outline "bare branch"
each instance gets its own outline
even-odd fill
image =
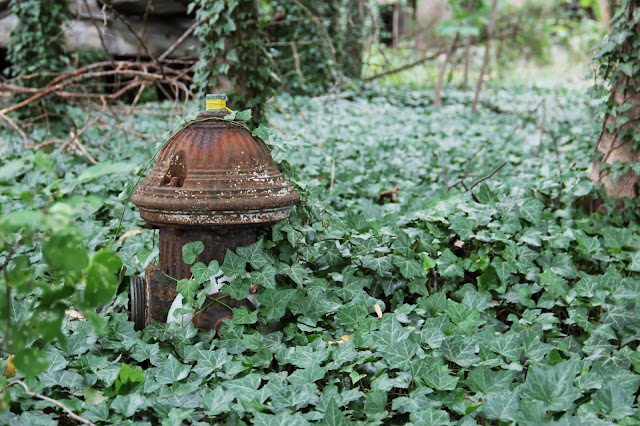
[[[487,38],[481,71],[479,77],[472,105],[471,111],[474,112],[476,111],[479,96],[482,86],[483,79],[485,74],[489,58],[490,45],[491,37],[492,37],[495,25],[497,6],[497,0],[492,0],[492,6],[490,20],[487,31]]]
[[[64,404],[56,400],[41,394],[35,393],[30,391],[28,387],[24,382],[20,380],[16,380],[8,384],[7,387],[10,387],[17,384],[21,386],[26,394],[31,397],[37,398],[51,403],[62,409],[66,412],[68,417],[78,422],[89,425],[95,426],[95,424],[88,420],[76,414]]]
[[[489,174],[481,178],[473,184],[473,185],[469,187],[469,191],[471,191],[474,187],[492,177],[493,176],[508,163],[505,161],[493,171]]]

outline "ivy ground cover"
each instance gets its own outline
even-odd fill
[[[0,421],[6,424],[59,424],[67,415],[52,403],[28,397],[21,386],[6,386],[19,378],[33,391],[54,398],[91,422],[133,424],[348,424],[637,424],[640,420],[636,399],[639,385],[640,242],[637,216],[631,207],[619,212],[605,204],[601,213],[588,213],[584,207],[597,192],[587,178],[599,125],[598,107],[581,88],[493,87],[487,90],[479,113],[469,113],[470,94],[450,91],[441,109],[432,108],[432,91],[407,87],[372,87],[353,99],[320,103],[301,98],[280,98],[272,107],[273,130],[267,132],[273,155],[298,186],[303,199],[289,220],[278,224],[252,246],[227,255],[224,265],[198,263],[198,245],[187,246],[184,260],[193,263],[193,279],[179,284],[186,301],[197,305],[204,295],[194,290],[221,269],[234,280],[223,290],[235,298],[246,297],[252,284],[258,284],[259,310],[235,310],[233,320],[225,320],[219,336],[172,324],[155,323],[138,333],[126,314],[127,276],[141,272],[158,255],[151,236],[129,204],[122,224],[128,235],[111,245],[137,166],[145,164],[156,148],[147,138],[113,138],[108,148],[93,147],[100,165],[88,167],[82,160],[58,153],[23,155],[11,149],[12,137],[3,133],[5,165],[0,168],[2,257],[8,272],[0,282],[6,288],[20,278],[31,286],[16,286],[9,317],[32,352],[13,378],[2,379],[4,409]],[[28,331],[37,313],[42,321],[50,292],[77,275],[92,267],[119,270],[124,279],[119,288],[82,286],[82,279],[60,309],[61,333],[54,314],[48,335]],[[133,121],[137,132],[162,134],[163,120],[139,113]],[[54,255],[73,249],[74,259],[88,258],[79,268]],[[61,229],[78,243],[69,247],[54,238]],[[1,372],[10,353],[3,347]],[[103,305],[96,314],[82,306]],[[27,233],[28,215],[37,216]],[[111,246],[118,258],[107,259]]]

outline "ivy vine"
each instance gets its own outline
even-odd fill
[[[189,13],[195,9],[197,19],[204,23],[194,32],[200,41],[199,61],[195,69],[194,80],[194,91],[199,95],[216,91],[226,91],[232,108],[253,110],[252,125],[264,121],[263,105],[273,92],[273,86],[270,67],[263,43],[265,37],[260,25],[257,6],[253,0],[233,0],[222,2],[213,2],[206,0],[194,0],[189,7]]]
[[[8,43],[7,58],[9,63],[8,72],[11,77],[23,76],[34,73],[54,73],[64,71],[70,62],[70,58],[65,49],[64,23],[72,17],[68,4],[68,0],[61,0],[53,2],[46,0],[12,0],[10,4],[11,11],[18,19],[18,23],[10,35]],[[48,80],[45,76],[37,78],[34,82],[37,87],[42,87]]]
[[[640,110],[640,91],[637,86],[640,82],[640,9],[634,0],[623,0],[620,8],[611,21],[611,30],[599,45],[599,49],[594,58],[594,63],[598,65],[597,76],[603,80],[606,85],[598,87],[600,91],[608,90],[607,99],[605,105],[605,120],[600,141],[605,137],[613,138],[616,143],[610,147],[597,148],[603,155],[596,160],[603,159],[599,164],[614,181],[625,175],[629,178],[629,173],[640,176],[640,163],[631,158],[614,161],[618,155],[609,155],[624,145],[630,145],[633,152],[637,152],[640,147],[640,135],[637,116]],[[617,194],[610,194],[618,198]]]

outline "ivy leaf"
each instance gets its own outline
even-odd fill
[[[242,259],[231,250],[227,249],[225,256],[223,265],[220,267],[227,277],[231,277],[235,276],[242,277],[246,272],[246,261]]]
[[[204,245],[200,240],[195,242],[187,243],[182,248],[183,259],[184,263],[189,264],[193,264],[196,260],[198,255],[204,251]]]
[[[421,411],[414,413],[410,413],[410,419],[413,424],[430,425],[447,425],[451,424],[449,414],[445,411],[427,407]]]
[[[640,272],[640,251],[631,254],[630,257],[631,263],[628,267],[629,270],[637,272]]]
[[[536,199],[528,199],[520,208],[520,213],[522,217],[534,225],[539,225],[541,218],[541,214],[544,206],[541,202]]]
[[[218,273],[220,268],[218,263],[216,260],[212,260],[207,267],[203,262],[196,262],[191,268],[191,272],[196,283],[200,284],[204,283],[214,276]]]
[[[594,407],[601,415],[615,420],[619,420],[632,415],[635,411],[632,407],[634,400],[634,395],[613,381],[609,381],[604,387],[598,390],[591,398]]]
[[[191,370],[191,366],[182,364],[173,355],[169,355],[165,363],[161,366],[155,378],[158,384],[173,384],[187,377]]]
[[[529,368],[526,379],[522,387],[522,394],[524,398],[536,400],[542,402],[548,411],[565,411],[571,407],[574,400],[581,396],[581,392],[573,386],[573,382],[577,374],[578,366],[576,360],[569,360],[557,364],[553,366],[549,365],[533,365]]]
[[[244,306],[238,308],[233,308],[233,316],[232,320],[234,324],[253,324],[257,322],[257,311],[250,311]]]
[[[382,275],[389,272],[393,264],[391,258],[388,256],[376,257],[372,255],[366,255],[362,260],[362,265],[366,268],[370,269]]]
[[[204,378],[208,377],[212,372],[220,370],[223,366],[232,360],[232,358],[225,349],[212,350],[198,350],[197,357],[193,357],[198,361],[193,368],[193,372]]]
[[[252,135],[252,136],[257,137],[266,142],[268,142],[270,138],[269,139],[270,132],[268,127],[261,123],[257,128],[253,130]]]
[[[129,418],[133,417],[136,412],[140,409],[142,409],[147,406],[147,400],[139,394],[135,393],[130,395],[117,395],[111,404],[111,409],[122,414],[124,417]]]
[[[189,279],[183,279],[177,282],[176,288],[177,292],[183,295],[184,299],[183,306],[190,304],[194,299],[197,293],[200,288],[200,284],[197,281]]]
[[[251,120],[252,114],[251,110],[249,109],[247,109],[236,113],[235,119],[247,122]]]
[[[322,422],[320,424],[324,426],[348,426],[349,423],[340,410],[334,398],[330,398],[326,408]]]
[[[469,338],[455,337],[457,338],[450,339],[443,341],[440,349],[443,355],[449,360],[463,367],[468,367],[479,361],[479,358],[476,354],[478,350],[478,346],[476,342]]]
[[[423,268],[421,264],[415,260],[400,256],[394,256],[393,261],[394,265],[398,267],[403,277],[409,279],[422,275],[423,272]]]
[[[254,284],[260,285],[268,289],[275,289],[276,287],[275,274],[276,276],[276,269],[270,265],[266,265],[259,271],[255,271],[251,272],[251,279]]]
[[[202,400],[202,404],[206,410],[206,413],[211,416],[215,416],[219,414],[230,410],[231,404],[235,398],[235,395],[231,392],[226,391],[223,387],[217,386],[211,391],[205,393]]]
[[[516,371],[504,371],[506,370],[495,371],[485,366],[479,366],[470,371],[466,382],[470,389],[476,392],[481,392],[486,395],[491,394],[498,394],[507,392],[516,375]]]
[[[438,271],[442,276],[447,277],[464,277],[464,271],[462,267],[458,264],[458,257],[447,247],[437,261],[438,267]]]
[[[484,402],[479,411],[480,414],[488,419],[495,420],[499,420],[503,422],[507,422],[515,420],[515,416],[520,407],[520,389],[497,394],[492,394],[486,397]]]
[[[242,259],[251,264],[252,268],[257,270],[269,265],[269,261],[266,257],[263,250],[263,243],[261,239],[255,243],[249,246],[245,247],[238,247],[236,250],[236,254]]]

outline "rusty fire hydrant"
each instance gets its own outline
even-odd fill
[[[244,128],[222,118],[228,114],[225,95],[207,95],[207,108],[168,141],[158,154],[157,162],[148,175],[137,187],[132,198],[148,228],[159,229],[159,265],[147,267],[144,280],[140,277],[132,277],[130,297],[131,316],[137,330],[146,327],[153,320],[166,322],[168,311],[177,295],[176,280],[191,278],[190,266],[182,261],[182,248],[186,243],[201,241],[206,247],[197,260],[207,263],[215,259],[222,265],[227,248],[234,251],[237,247],[250,245],[256,241],[260,231],[277,221],[287,218],[300,197],[276,166],[264,142],[254,137]],[[233,300],[219,292],[212,298],[224,303],[214,303],[194,317],[193,323],[201,330],[217,329],[222,319],[231,317],[230,307],[238,307],[248,302]]]

